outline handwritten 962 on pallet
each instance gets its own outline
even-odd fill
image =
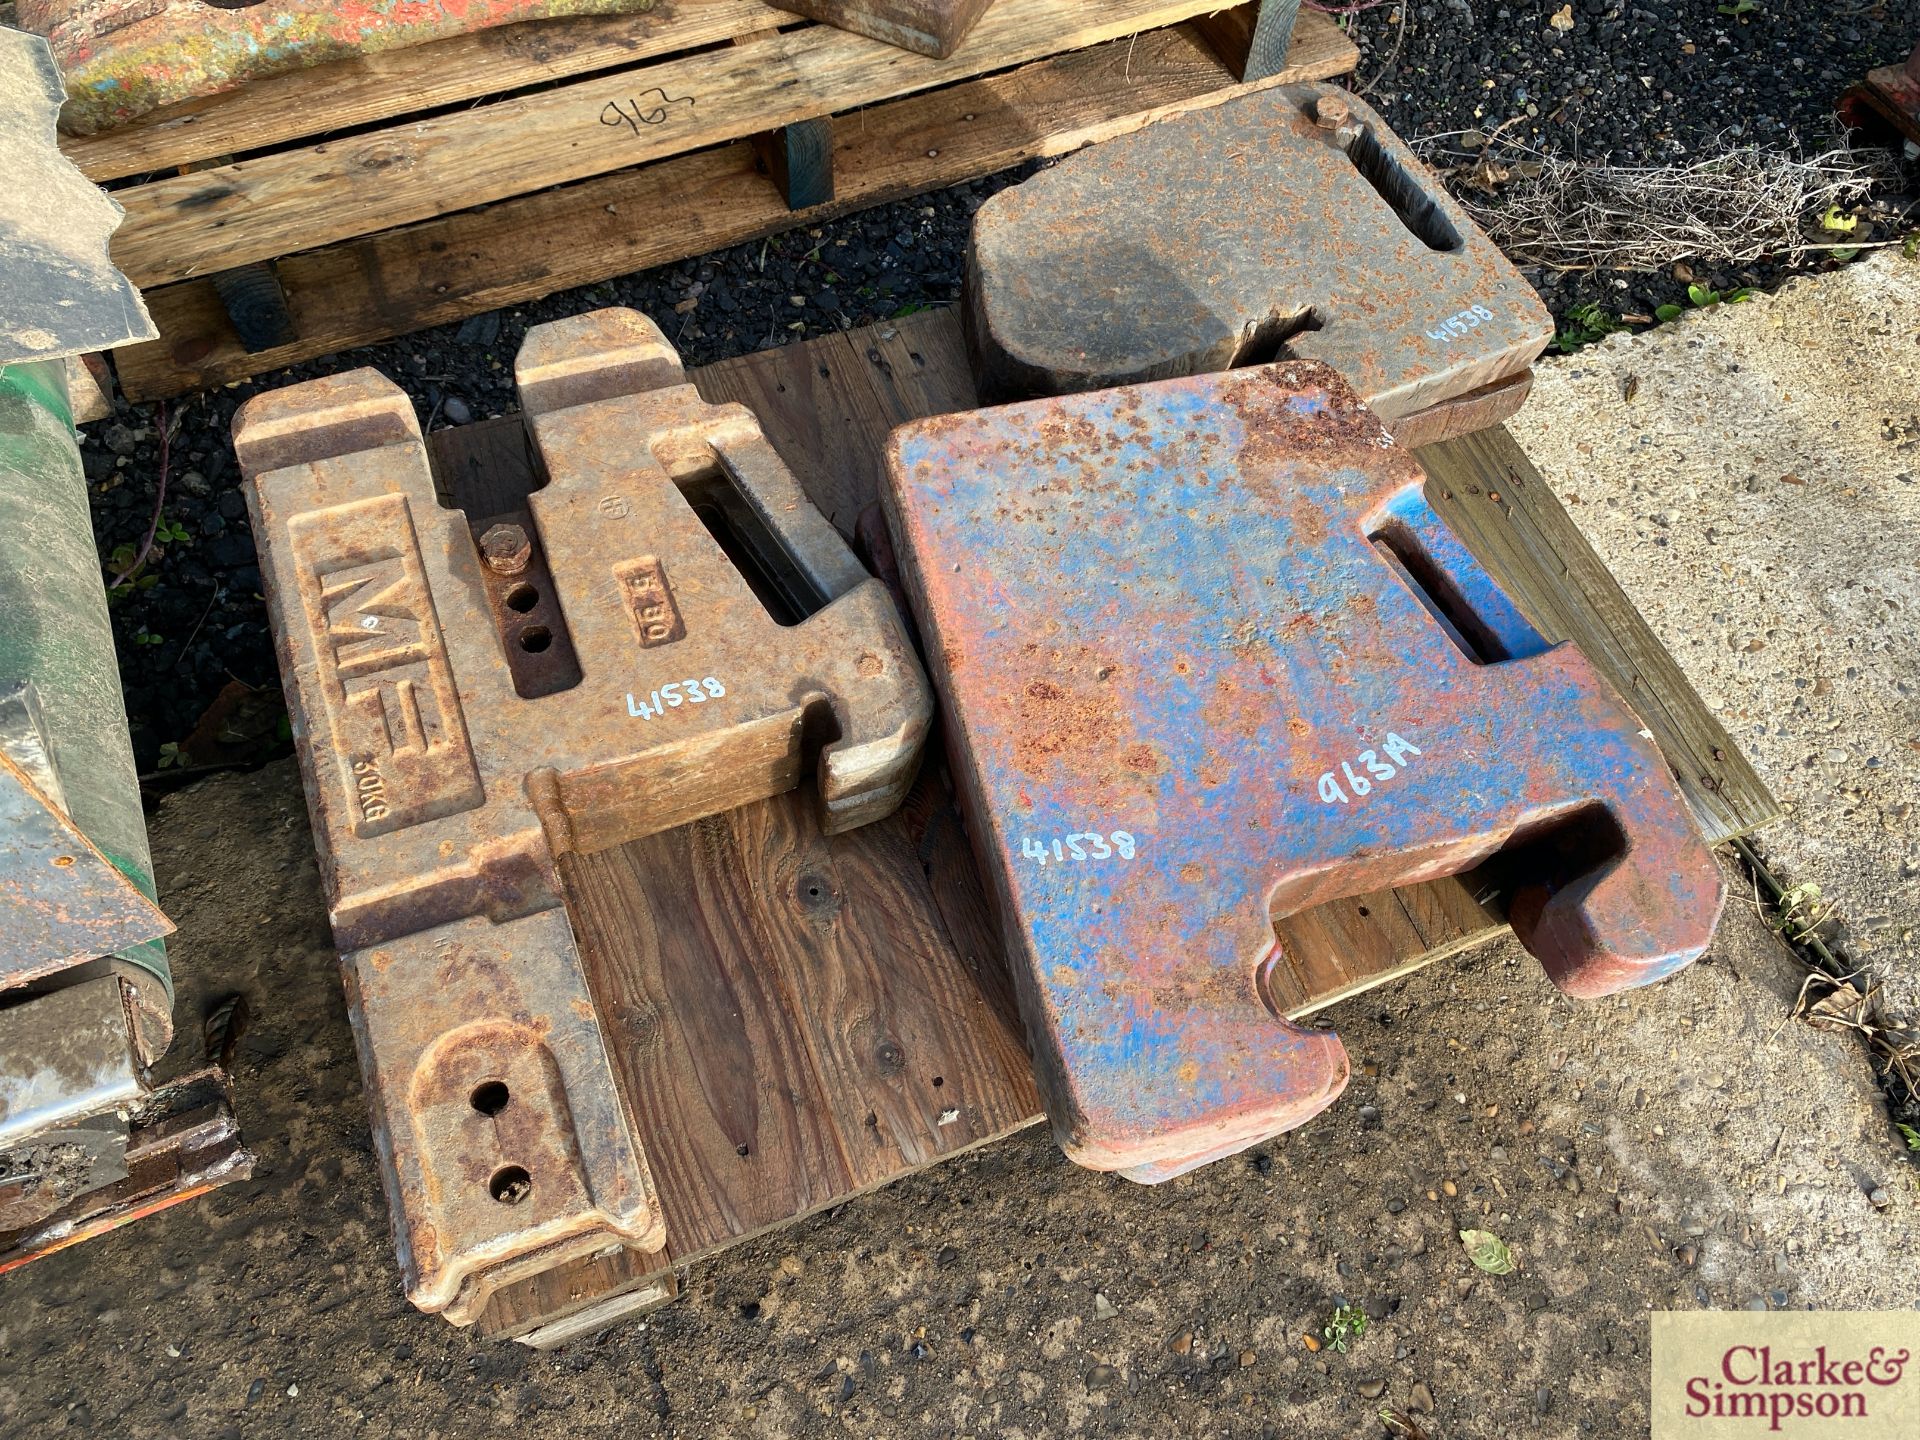
[[[1426,502],[1423,472],[1331,367],[1304,360],[924,420],[895,432],[883,501],[952,728],[957,782],[1001,922],[1049,1114],[1071,1158],[1144,1181],[1160,1181],[1303,1122],[1339,1095],[1349,1070],[1338,1036],[1289,1023],[1271,980],[1281,963],[1274,922],[1333,900],[1486,867],[1519,938],[1569,994],[1591,997],[1665,977],[1706,948],[1723,900],[1721,877],[1643,723],[1574,646],[1549,646]]]

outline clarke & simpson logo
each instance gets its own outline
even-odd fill
[[[1870,1419],[1872,1390],[1899,1384],[1911,1354],[1905,1347],[1893,1353],[1874,1345],[1863,1358],[1840,1360],[1831,1357],[1825,1345],[1818,1346],[1812,1356],[1798,1359],[1777,1357],[1771,1346],[1735,1345],[1724,1350],[1715,1376],[1697,1375],[1686,1381],[1688,1418],[1765,1418],[1771,1431],[1779,1431],[1785,1418]]]
[[[1653,1440],[1746,1436],[1848,1436],[1863,1440],[1920,1436],[1920,1380],[1910,1363],[1920,1335],[1920,1313],[1704,1312],[1653,1316]]]

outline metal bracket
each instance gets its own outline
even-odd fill
[[[33,685],[17,682],[0,688],[0,918],[0,987],[17,985],[110,952],[122,950],[171,933],[175,926],[152,902],[70,819]]]

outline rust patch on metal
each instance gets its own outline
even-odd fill
[[[1873,132],[1883,130],[1904,139],[1909,144],[1920,145],[1920,44],[1916,46],[1903,64],[1881,67],[1870,71],[1863,83],[1850,88],[1843,96],[1838,107],[1841,120],[1851,129]]]
[[[108,953],[171,933],[175,926],[77,827],[63,809],[11,756],[0,750],[0,918],[0,980],[12,987],[97,955]]]
[[[223,1069],[210,1065],[180,1076],[153,1092],[130,1113],[124,1157],[126,1177],[103,1188],[78,1194],[23,1229],[0,1231],[0,1275],[251,1175],[254,1157],[244,1148],[233,1113],[230,1081]],[[0,1184],[0,1205],[7,1199],[7,1187]],[[19,1159],[17,1152],[9,1157],[9,1171]],[[56,1131],[47,1138],[57,1146]]]

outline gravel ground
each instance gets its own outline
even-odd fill
[[[529,324],[609,304],[632,305],[655,317],[695,365],[957,299],[969,222],[980,202],[1024,172],[1011,173],[555,297],[296,368],[175,405],[166,535],[115,612],[136,751],[144,771],[166,765],[225,688],[224,742],[187,745],[188,763],[270,754],[276,743],[277,677],[258,593],[260,582],[228,440],[232,411],[249,395],[304,377],[373,364],[405,385],[432,426],[511,410],[511,361]],[[1493,129],[1558,152],[1637,163],[1677,157],[1730,138],[1767,144],[1826,143],[1836,94],[1872,66],[1896,60],[1920,33],[1920,2],[1812,5],[1766,0],[1746,16],[1727,17],[1712,0],[1628,5],[1609,0],[1573,0],[1569,31],[1550,25],[1551,3],[1490,6],[1483,0],[1413,4],[1396,26],[1390,6],[1366,9],[1349,20],[1364,51],[1357,82],[1407,138]],[[160,440],[152,409],[124,406],[115,420],[87,428],[86,462],[97,491],[95,525],[110,574],[137,552],[153,513]],[[1685,302],[1685,285],[1665,274],[1630,278],[1534,276],[1555,312],[1596,301],[1614,313],[1651,315],[1659,304]],[[1779,269],[1760,266],[1735,274],[1703,268],[1698,278],[1720,289],[1778,281]]]
[[[1298,1132],[1158,1188],[1074,1168],[1038,1127],[697,1265],[672,1306],[547,1355],[478,1340],[408,1306],[401,1291],[297,773],[284,760],[248,774],[217,776],[166,799],[153,825],[156,872],[174,918],[182,1034],[195,1034],[206,997],[241,989],[255,1002],[235,1070],[241,1126],[260,1157],[254,1178],[0,1278],[0,1434],[155,1440],[341,1436],[435,1440],[486,1435],[585,1437],[996,1437],[1384,1437],[1380,1409],[1414,1413],[1432,1440],[1606,1440],[1647,1434],[1650,1309],[1909,1308],[1920,1196],[1853,1038],[1782,1020],[1800,971],[1745,903],[1732,902],[1710,956],[1663,985],[1591,1005],[1569,1001],[1510,943],[1439,964],[1331,1011],[1356,1067],[1342,1102]],[[1513,1274],[1479,1273],[1457,1234],[1489,1228],[1514,1249]],[[1368,1317],[1347,1352],[1307,1347],[1341,1304]]]
[[[1834,132],[1833,107],[1838,94],[1870,68],[1903,57],[1920,29],[1920,9],[1912,3],[1797,3],[1793,0],[1760,0],[1746,16],[1729,16],[1717,0],[1570,0],[1570,29],[1558,28],[1551,0],[1499,5],[1480,0],[1412,4],[1402,40],[1390,6],[1364,9],[1349,26],[1362,48],[1357,85],[1405,137],[1421,137],[1474,128],[1490,131],[1512,121],[1510,133],[1555,153],[1625,164],[1654,164],[1698,153],[1726,139],[1777,146],[1822,142]]]
[[[1510,945],[1437,966],[1336,1010],[1359,1071],[1345,1101],[1296,1135],[1150,1191],[1072,1168],[1034,1131],[703,1264],[674,1307],[549,1356],[483,1343],[411,1311],[401,1296],[297,776],[286,761],[193,786],[165,801],[153,825],[156,870],[174,916],[184,1035],[208,997],[241,989],[257,1001],[237,1071],[242,1124],[261,1157],[255,1180],[57,1256],[0,1285],[0,1431],[150,1437],[551,1435],[1378,1435],[1381,1407],[1416,1413],[1436,1438],[1645,1434],[1648,1310],[1676,1308],[1911,1306],[1917,1189],[1853,1039],[1782,1020],[1800,971],[1737,898],[1710,957],[1667,984],[1594,1006],[1569,1003]],[[1920,33],[1912,4],[1862,12],[1768,0],[1742,22],[1705,3],[1589,15],[1576,0],[1573,31],[1550,29],[1551,5],[1416,7],[1397,61],[1372,95],[1408,135],[1494,123],[1535,105],[1547,144],[1652,159],[1739,123],[1750,140],[1816,134],[1833,91]],[[658,318],[695,363],[955,298],[968,216],[1003,177],[302,368],[300,376],[372,362],[404,382],[435,425],[507,409],[511,357],[527,324],[596,305],[632,303]],[[117,611],[137,740],[152,767],[230,680],[278,694],[226,429],[237,403],[285,374],[179,406],[166,553]],[[158,445],[150,413],[127,411],[87,437],[103,551],[139,541],[152,507]],[[1871,878],[1885,846],[1829,814],[1834,873]],[[1469,1224],[1497,1230],[1516,1249],[1512,1276],[1482,1276],[1455,1238]],[[1369,1316],[1368,1330],[1345,1355],[1304,1346],[1343,1301]],[[242,709],[228,720],[274,746],[272,722]],[[1641,526],[1620,520],[1619,564],[1635,560]],[[1374,10],[1357,20],[1366,39],[1392,35]],[[1658,286],[1610,305],[1674,299]],[[1363,83],[1387,54],[1370,43]]]

